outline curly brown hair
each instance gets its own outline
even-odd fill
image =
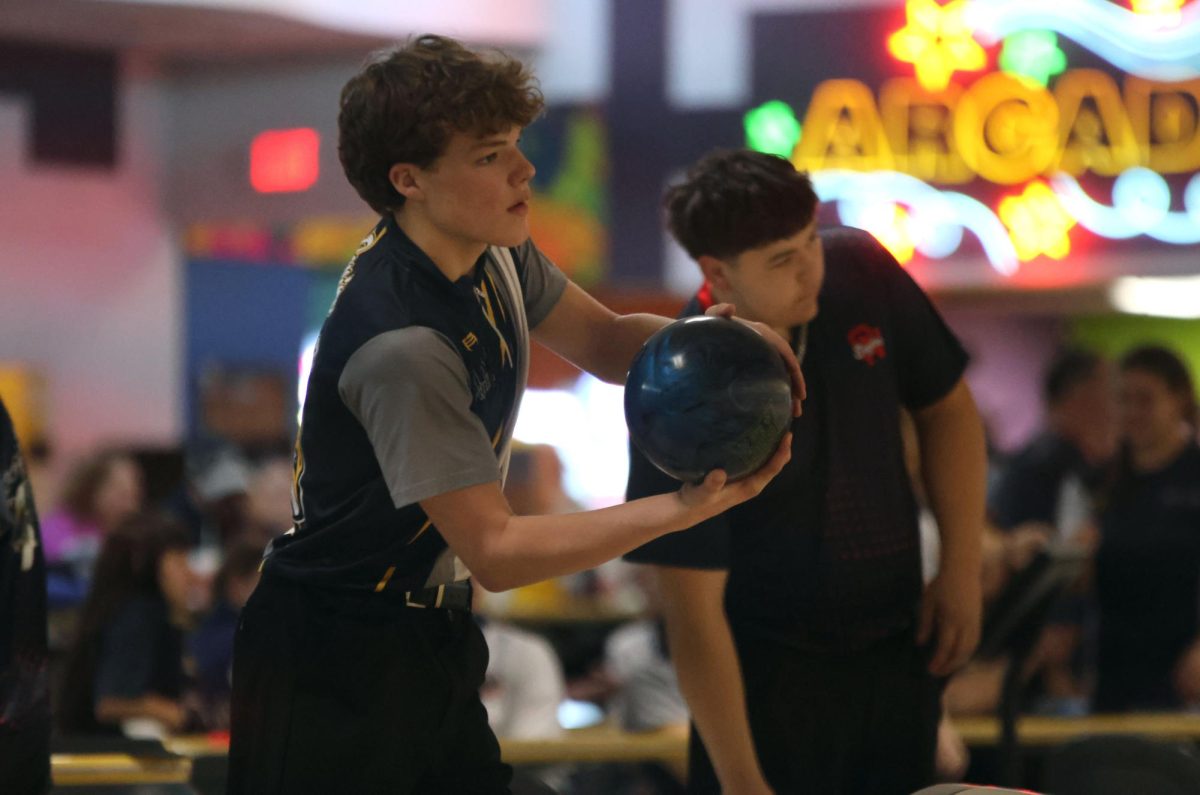
[[[451,136],[457,132],[489,136],[512,126],[525,127],[541,113],[545,101],[531,72],[520,62],[503,53],[480,54],[450,38],[426,34],[397,48],[376,53],[344,87],[340,97],[338,154],[349,183],[372,208],[382,214],[398,209],[405,200],[391,184],[387,173],[395,163],[411,163],[426,169],[443,154]]]

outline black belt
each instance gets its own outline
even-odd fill
[[[405,606],[415,608],[435,608],[471,612],[472,588],[469,579],[444,585],[428,587],[417,591],[405,592]]]

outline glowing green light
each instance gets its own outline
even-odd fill
[[[791,107],[783,101],[771,100],[745,113],[743,122],[747,146],[754,150],[786,157],[790,156],[801,134],[801,127]]]
[[[1049,31],[1035,31],[1018,32],[1006,38],[998,62],[1001,69],[1005,72],[1031,78],[1046,87],[1051,77],[1064,71],[1067,65],[1066,56],[1058,46],[1056,33]]]

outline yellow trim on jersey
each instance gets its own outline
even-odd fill
[[[386,587],[388,583],[395,571],[395,566],[390,566],[375,587],[375,592],[382,592]]]
[[[476,294],[479,299],[486,318],[496,334],[499,342],[501,365],[515,366],[515,361],[508,343],[498,326],[496,320],[496,315],[491,297],[488,290],[488,285],[492,284],[492,291],[497,293],[497,299],[496,303],[501,305],[501,313],[503,317],[503,302],[499,299],[499,295],[491,281],[491,276],[485,273],[485,282],[481,287],[475,289]]]
[[[376,245],[387,233],[388,228],[385,224],[377,235],[373,232],[361,241],[353,256],[358,256],[368,251]]]
[[[432,520],[427,519],[426,521],[418,531],[408,543],[411,544],[415,542],[432,524]]]
[[[296,526],[304,525],[305,517],[301,480],[305,470],[305,459],[301,444],[302,430],[298,430],[294,445],[294,452],[292,490],[291,495],[293,519]]]
[[[496,286],[491,274],[485,271],[484,276],[491,287],[492,293],[498,297],[496,302],[500,310],[501,317],[507,319],[504,301],[500,299],[500,292]]]

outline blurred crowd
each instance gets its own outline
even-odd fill
[[[1045,426],[1024,448],[992,461],[983,582],[992,611],[1014,610],[1014,622],[1032,622],[1036,640],[1019,661],[1021,711],[1048,714],[1190,709],[1200,705],[1200,462],[1195,385],[1182,358],[1166,347],[1144,345],[1113,361],[1083,349],[1063,350],[1044,374]],[[146,466],[130,451],[105,448],[75,463],[58,483],[50,479],[43,455],[29,455],[29,474],[40,509],[49,588],[52,701],[56,725],[65,734],[102,733],[158,736],[165,733],[224,730],[228,727],[232,641],[239,611],[254,587],[268,540],[290,528],[291,463],[286,451],[248,453],[223,443],[187,455],[181,482],[165,494],[148,497]],[[498,735],[521,738],[551,738],[563,732],[563,704],[594,704],[596,718],[628,731],[687,731],[687,710],[676,685],[650,578],[638,567],[618,562],[568,579],[505,595],[482,594],[478,607],[492,655],[483,697]],[[948,779],[962,773],[966,751],[953,733],[953,716],[996,711],[1012,658],[1002,639],[988,639],[985,625],[984,652],[947,684],[941,766]],[[515,510],[532,513],[566,512],[576,508],[562,488],[562,467],[552,446],[535,445],[516,450],[507,491]],[[1078,562],[1075,576],[1059,581],[1040,613],[1014,592],[1036,580],[1034,567],[1062,558]],[[553,612],[587,605],[591,635],[542,631]],[[645,792],[676,792],[678,772],[649,767],[634,774]],[[937,570],[937,529],[926,515],[923,524],[927,579]],[[551,783],[579,773],[559,769],[542,771]],[[910,445],[912,471],[919,467],[919,451]],[[530,605],[543,611],[531,622]]]

